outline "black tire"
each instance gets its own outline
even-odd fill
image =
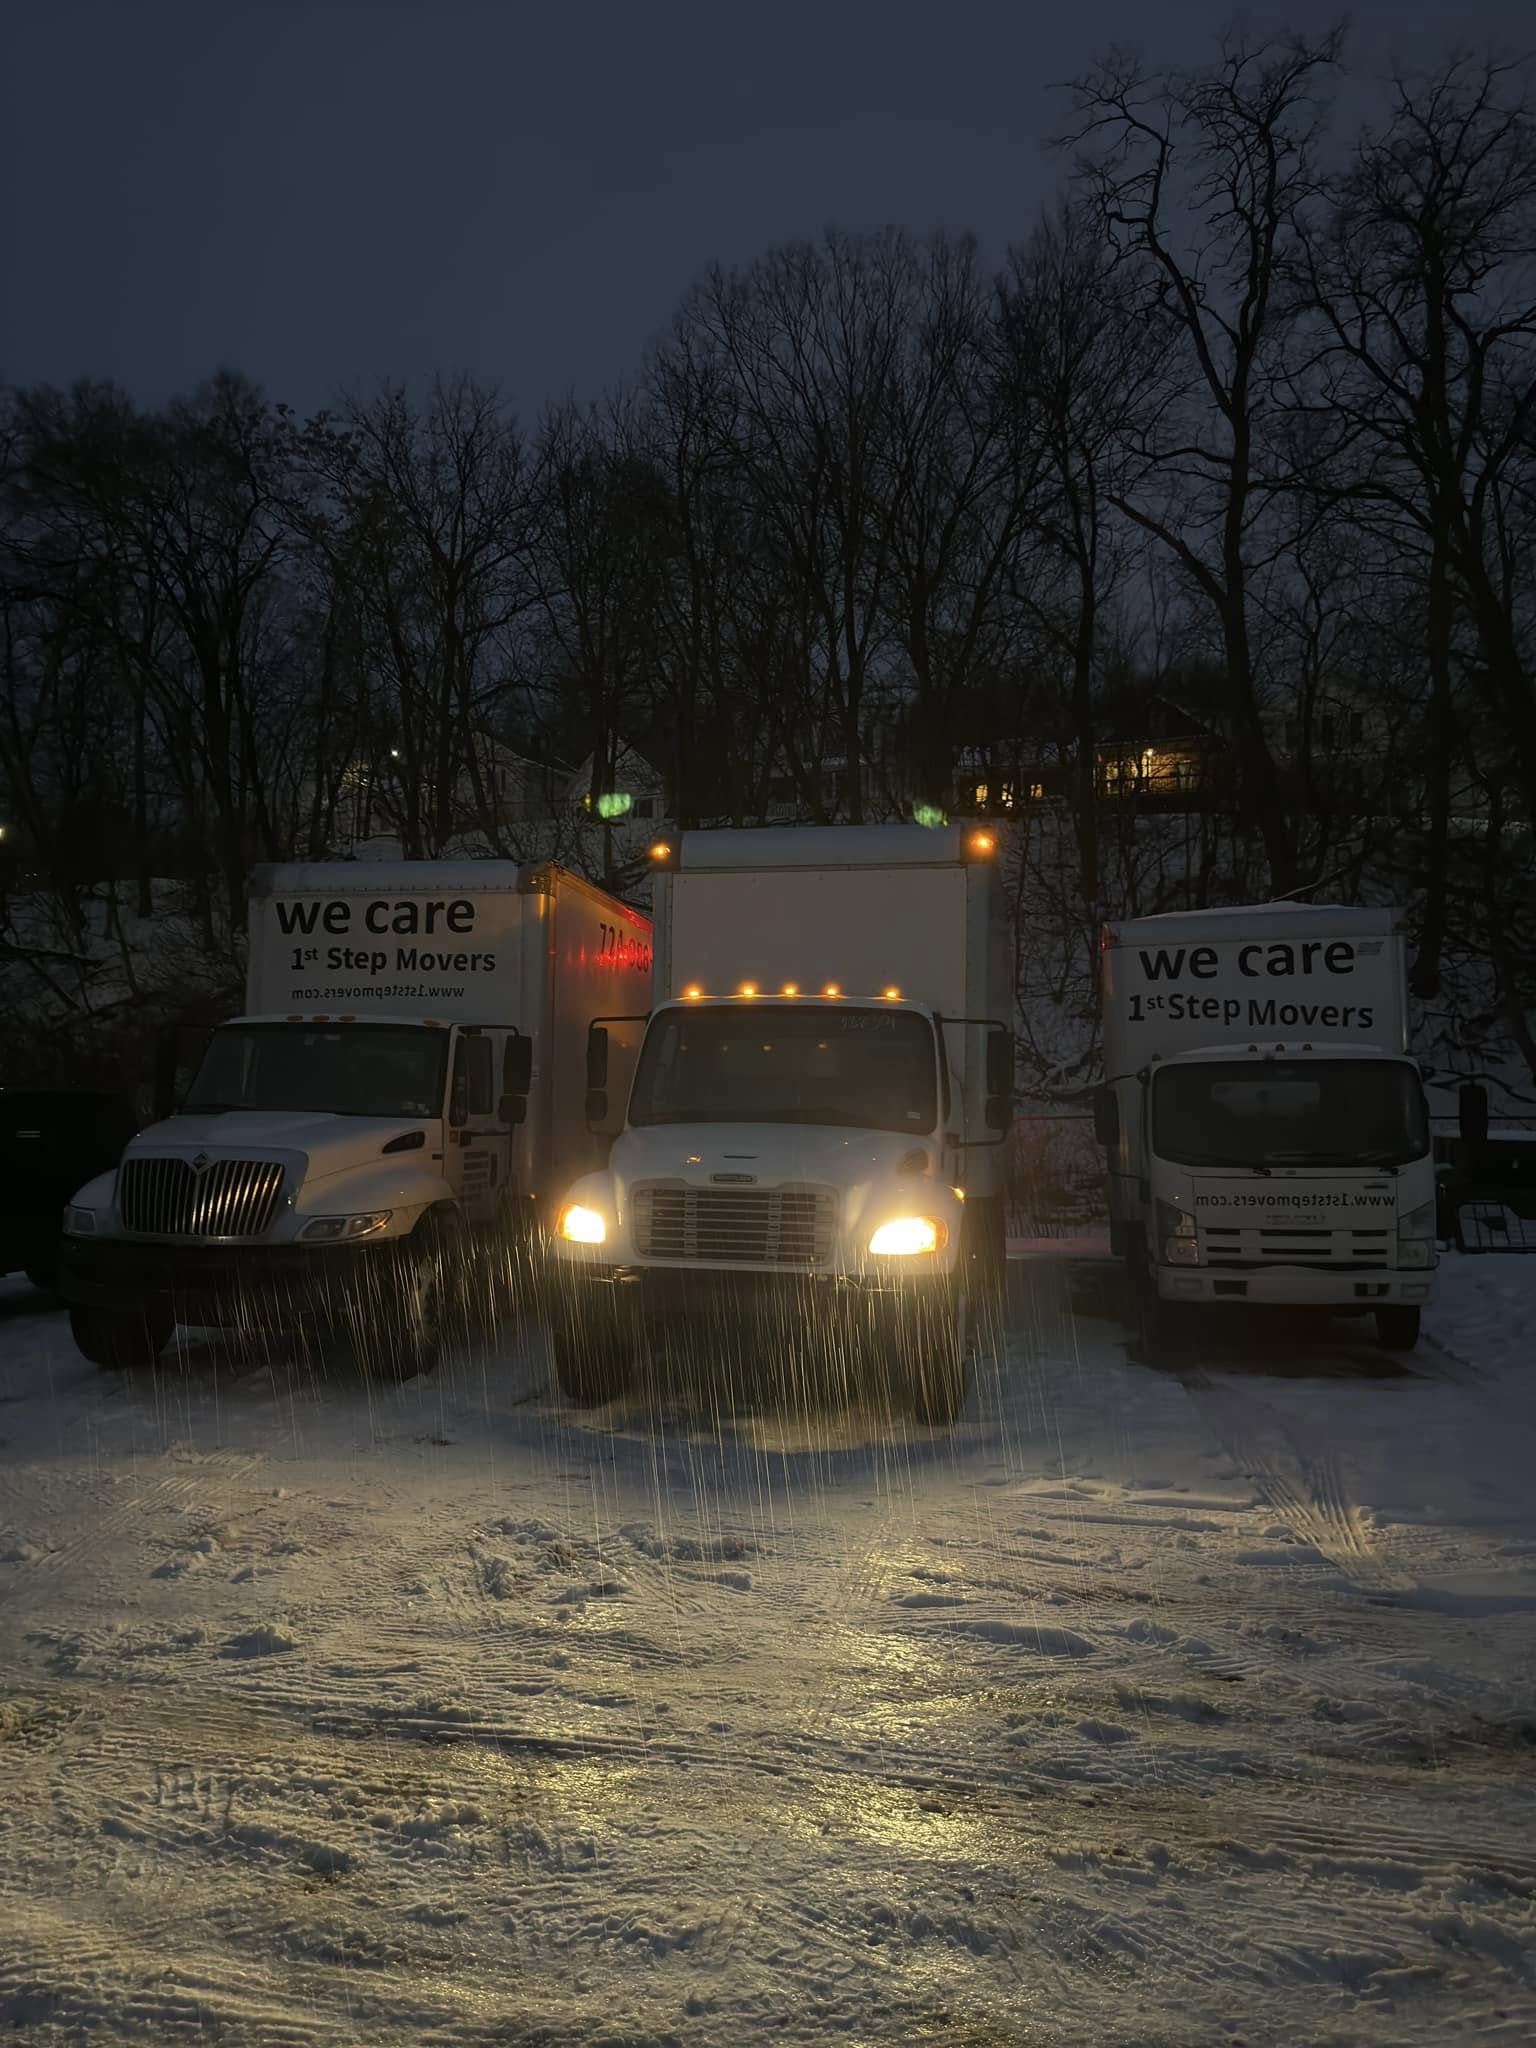
[[[1375,1312],[1377,1344],[1384,1349],[1398,1351],[1412,1350],[1419,1340],[1421,1324],[1421,1309],[1417,1306],[1394,1305],[1378,1308]]]
[[[94,1307],[71,1307],[70,1312],[71,1334],[78,1350],[91,1363],[103,1369],[122,1371],[151,1366],[169,1341],[174,1329],[173,1319],[163,1312],[114,1310]]]
[[[360,1313],[354,1343],[365,1369],[384,1379],[405,1382],[436,1370],[449,1337],[460,1280],[458,1233],[431,1221],[418,1225],[389,1284],[381,1317]]]
[[[911,1363],[914,1416],[921,1425],[942,1428],[952,1427],[962,1413],[970,1388],[970,1322],[968,1297],[963,1289],[945,1289],[916,1316]]]
[[[629,1389],[633,1371],[633,1351],[614,1331],[585,1329],[573,1321],[559,1319],[549,1329],[550,1353],[557,1382],[568,1403],[579,1408],[600,1407],[622,1397]]]
[[[1130,1323],[1133,1331],[1137,1358],[1149,1364],[1160,1361],[1167,1353],[1172,1333],[1173,1307],[1158,1294],[1155,1272],[1148,1266],[1142,1247],[1134,1246],[1126,1261],[1126,1277],[1130,1298]]]

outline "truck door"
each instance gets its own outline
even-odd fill
[[[468,1221],[479,1223],[493,1220],[510,1172],[511,1130],[499,1121],[496,1073],[497,1039],[489,1032],[467,1028],[457,1034],[452,1078],[446,1166],[448,1179],[456,1191]]]

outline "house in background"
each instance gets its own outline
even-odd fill
[[[609,788],[594,799],[592,794],[597,757],[591,754],[563,779],[562,800],[566,808],[584,817],[594,817],[608,823],[661,821],[667,814],[667,794],[665,776],[626,742],[620,742],[615,756]]]

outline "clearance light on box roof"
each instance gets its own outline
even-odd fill
[[[994,839],[990,833],[978,832],[971,835],[969,842],[969,850],[974,857],[987,857],[994,851]]]
[[[894,1001],[900,999],[900,991],[899,987],[893,986],[889,986],[884,989],[883,994],[885,999]]]
[[[696,984],[690,984],[684,988],[683,993],[685,1000],[699,1000],[703,994],[702,988]]]

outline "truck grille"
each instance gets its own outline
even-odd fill
[[[830,1257],[836,1209],[833,1190],[794,1186],[767,1190],[718,1189],[666,1183],[643,1183],[635,1189],[635,1242],[641,1257],[662,1260],[702,1260],[733,1264],[808,1267]]]
[[[202,1238],[246,1238],[260,1236],[272,1221],[283,1184],[283,1166],[276,1162],[234,1159],[215,1160],[199,1173],[188,1161],[177,1158],[126,1159],[119,1170],[119,1196],[122,1219],[126,1229],[151,1235]]]
[[[1385,1228],[1335,1229],[1327,1227],[1259,1226],[1200,1226],[1205,1265],[1213,1267],[1252,1268],[1273,1264],[1338,1269],[1378,1268],[1392,1264],[1392,1232]]]

